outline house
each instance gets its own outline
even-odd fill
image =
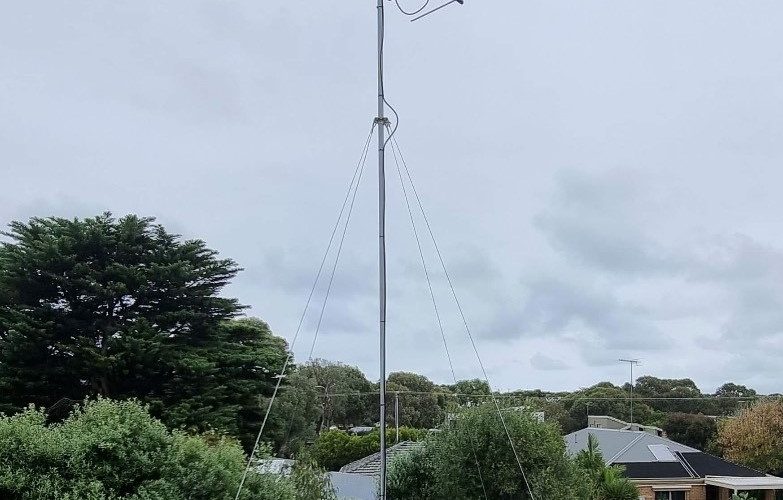
[[[326,472],[330,485],[338,500],[377,500],[377,479],[373,477],[356,474],[352,474],[337,472]],[[289,477],[296,463],[296,461],[287,459],[272,458],[259,460],[258,464],[255,468],[256,472],[262,474],[275,474]]]
[[[588,415],[588,427],[597,428],[601,428],[619,430],[627,430],[647,432],[655,435],[665,437],[665,432],[660,428],[653,426],[644,425],[636,423],[629,423],[621,420],[614,417],[602,415]]]
[[[656,433],[640,430],[589,427],[564,436],[567,452],[574,457],[582,450],[586,449],[589,435],[593,435],[607,464],[623,466],[625,475],[639,488],[639,500],[729,500],[732,494],[745,491],[754,493],[759,500],[776,500],[776,492],[783,492],[783,479],[765,474],[668,439]]]
[[[380,474],[380,468],[381,454],[378,452],[343,466],[339,472],[328,473],[339,499],[364,500],[376,500],[378,496],[378,482]],[[422,442],[404,441],[387,448],[387,460],[390,464],[395,458],[422,446]]]
[[[381,454],[378,452],[366,457],[350,463],[344,466],[340,470],[341,473],[357,474],[377,478],[380,474],[380,468]],[[422,446],[421,442],[403,441],[399,443],[387,448],[386,453],[387,459],[387,463],[391,463],[396,457],[407,453]]]
[[[378,496],[378,483],[375,477],[356,474],[337,472],[329,472],[328,475],[336,496],[340,500],[376,500]]]

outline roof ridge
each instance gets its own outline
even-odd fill
[[[647,433],[639,432],[639,435],[628,444],[615,454],[611,459],[607,460],[607,465],[611,465],[613,463],[618,459],[643,437],[642,435]],[[637,432],[639,431],[626,431],[629,432]]]

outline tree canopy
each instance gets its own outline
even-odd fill
[[[358,368],[340,363],[327,361],[322,359],[316,359],[302,365],[299,369],[301,375],[312,380],[317,388],[323,403],[323,422],[319,426],[327,429],[333,425],[349,426],[366,425],[370,424],[377,420],[378,411],[377,404],[372,404],[376,397],[371,394],[375,387]]]
[[[389,475],[389,497],[400,499],[429,498],[436,499],[462,499],[483,498],[485,489],[487,498],[528,498],[524,481],[504,428],[493,405],[484,405],[463,411],[448,427],[426,439],[422,449],[392,462]],[[537,422],[524,412],[506,411],[504,415],[506,425],[534,494],[535,498],[586,499],[585,476],[565,454],[565,444],[556,426]]]
[[[759,403],[743,411],[736,418],[724,420],[719,427],[718,443],[727,459],[737,462],[767,473],[776,474],[783,472],[783,402],[776,400]]]
[[[213,434],[196,436],[177,431],[171,432],[160,422],[150,416],[142,405],[132,400],[121,402],[99,399],[76,407],[62,423],[46,424],[46,414],[40,409],[31,408],[13,416],[0,418],[0,498],[25,500],[154,500],[234,500],[246,461],[243,451],[236,441]],[[247,500],[309,500],[315,498],[328,498],[329,487],[322,473],[313,469],[298,470],[292,481],[276,475],[249,474],[241,498]]]
[[[217,429],[251,442],[260,422],[259,397],[270,393],[274,375],[281,367],[288,348],[283,340],[272,335],[267,325],[259,320],[232,320],[243,309],[236,299],[221,297],[219,293],[240,269],[233,260],[221,258],[201,240],[182,240],[150,219],[131,215],[116,219],[106,214],[87,219],[33,218],[27,223],[13,222],[0,249],[0,410],[14,412],[30,403],[51,408],[99,395],[118,399],[136,397],[149,404],[152,412],[170,426],[202,430]]]

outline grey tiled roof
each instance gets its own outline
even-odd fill
[[[607,463],[624,462],[653,462],[658,461],[650,450],[649,445],[661,444],[666,446],[673,452],[697,452],[698,450],[665,438],[641,431],[616,430],[599,428],[586,428],[569,434],[564,437],[568,453],[573,456],[586,447],[589,434],[593,434],[597,440],[601,452]]]
[[[340,472],[366,475],[371,476],[378,476],[380,472],[381,453],[379,452],[353,462],[341,467]],[[391,463],[394,458],[422,446],[422,442],[404,441],[386,449],[387,463]]]

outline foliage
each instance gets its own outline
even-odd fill
[[[245,457],[240,446],[234,441],[214,435],[192,436],[179,431],[171,432],[159,421],[151,417],[143,406],[134,401],[117,402],[100,399],[79,405],[63,423],[47,424],[44,412],[32,407],[16,415],[0,417],[0,497],[12,499],[62,499],[207,500],[233,499],[245,465]],[[253,474],[248,477],[242,498],[250,500],[295,500],[293,486],[281,477]]]
[[[777,474],[783,471],[783,402],[776,400],[762,402],[742,412],[736,418],[724,420],[719,426],[718,437],[718,444],[722,448],[725,458],[767,473]]]
[[[359,436],[349,434],[337,429],[323,432],[319,435],[314,444],[307,452],[309,457],[318,465],[328,470],[335,471],[339,470],[342,466],[380,451],[380,433],[377,429],[367,434]],[[400,427],[400,441],[418,441],[426,437],[426,431],[407,427]],[[393,445],[396,437],[395,429],[388,428],[386,434],[387,447]]]
[[[626,421],[630,420],[629,392],[608,382],[603,382],[593,386],[571,393],[563,402],[569,417],[562,422],[571,426],[564,426],[563,431],[567,433],[587,426],[588,404],[590,415],[607,415]],[[640,401],[634,401],[634,419],[637,423],[648,424],[656,423],[656,414],[649,405]]]
[[[480,396],[486,396],[491,395],[491,390],[489,385],[485,380],[477,379],[461,380],[448,387],[453,393],[460,394],[458,401],[460,405],[477,405],[485,403],[487,398]]]
[[[676,413],[671,413],[666,416],[662,426],[668,438],[683,444],[702,450],[706,450],[712,448],[712,443],[717,435],[717,425],[715,420],[700,414]]]
[[[322,411],[322,392],[311,378],[306,377],[299,370],[295,370],[287,377],[288,383],[282,387],[280,392],[274,403],[263,438],[271,443],[279,456],[292,457],[302,450],[307,443],[316,440],[316,428],[321,421]],[[266,409],[270,398],[263,398],[261,408]]]
[[[732,415],[747,403],[756,401],[757,395],[756,391],[743,385],[728,382],[720,386],[716,391],[715,396],[726,399],[717,399],[715,402],[715,414],[726,415]]]
[[[425,447],[421,447],[396,457],[390,462],[387,478],[387,490],[389,498],[396,500],[435,499],[439,497],[436,487],[434,458]]]
[[[639,492],[636,486],[622,475],[622,469],[615,467],[605,467],[602,472],[600,488],[600,493],[596,500],[637,500],[639,497]]]
[[[377,418],[377,403],[373,405],[375,398],[370,394],[374,388],[362,371],[355,367],[349,366],[320,359],[316,359],[300,367],[300,373],[313,381],[322,395],[323,405],[323,426],[319,424],[318,431],[322,427],[327,429],[333,425],[347,426],[366,425],[373,423]]]
[[[13,222],[5,235],[10,238],[0,249],[0,408],[8,412],[19,411],[30,403],[49,408],[96,395],[118,399],[137,397],[150,405],[151,411],[170,426],[203,431],[213,429],[239,436],[246,444],[252,441],[262,416],[257,395],[268,395],[286,354],[286,342],[272,335],[267,325],[259,320],[230,321],[242,308],[235,299],[223,298],[219,293],[240,270],[231,259],[221,259],[200,240],[183,241],[150,219],[131,215],[115,220],[109,213],[88,219],[34,218],[27,223]]]
[[[623,470],[618,467],[608,467],[599,449],[597,439],[589,433],[587,447],[578,454],[575,460],[579,468],[585,472],[589,482],[588,500],[636,500],[638,496],[638,490],[631,482],[622,475]]]
[[[337,500],[336,494],[327,474],[324,470],[312,464],[305,462],[298,462],[293,469],[290,478],[291,485],[295,492],[295,500]]]
[[[643,376],[636,379],[634,390],[639,397],[660,398],[702,398],[702,392],[691,379],[662,379],[650,376]],[[703,402],[698,399],[694,400],[688,399],[654,399],[644,402],[654,410],[662,412],[680,412],[695,413],[699,411]]]
[[[387,382],[387,407],[393,411],[387,411],[387,424],[394,424],[394,402],[395,392],[399,391],[398,397],[399,409],[399,425],[421,428],[433,428],[441,424],[445,417],[443,406],[442,397],[435,394],[437,389],[434,383],[424,376],[413,373],[403,372],[396,372],[389,375]]]
[[[485,405],[464,411],[449,427],[428,437],[421,452],[411,458],[395,460],[391,468],[390,497],[397,499],[421,498],[425,494],[434,499],[464,499],[484,497],[484,488],[488,498],[527,498],[524,481],[503,425],[493,405]],[[586,493],[582,473],[565,454],[565,445],[555,425],[535,421],[529,415],[519,412],[504,412],[504,419],[523,468],[536,498],[581,499]],[[406,474],[415,474],[415,480],[404,480]]]

